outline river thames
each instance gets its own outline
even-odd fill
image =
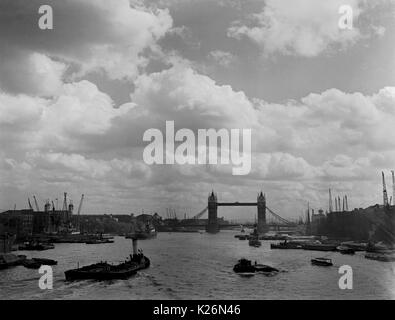
[[[241,241],[235,238],[236,231],[222,231],[218,234],[196,233],[159,233],[156,239],[139,241],[139,246],[151,260],[151,267],[126,280],[100,282],[92,281],[66,282],[64,274],[66,270],[94,263],[100,260],[117,263],[126,259],[132,250],[132,240],[116,237],[113,244],[56,244],[55,249],[41,252],[17,252],[28,257],[42,257],[58,260],[58,265],[53,267],[53,290],[41,290],[37,284],[41,275],[36,271],[19,266],[0,271],[0,299],[395,299],[395,264],[365,259],[363,252],[358,252],[354,255],[345,255],[335,252],[331,253],[301,250],[270,250],[270,241],[263,241],[260,248],[250,247],[247,241]],[[242,257],[278,268],[281,272],[272,276],[257,274],[252,277],[243,277],[234,273],[232,269],[237,260]],[[353,271],[353,290],[340,290],[338,282],[341,275],[338,271],[341,265],[350,265]],[[311,266],[310,258],[324,256],[332,258],[334,267]]]

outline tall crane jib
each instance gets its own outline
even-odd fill
[[[33,210],[32,203],[31,205],[30,198],[28,198],[28,205],[30,210]]]
[[[382,172],[382,176],[383,192],[383,202],[384,206],[388,206],[388,197],[387,193],[385,180],[384,173],[385,172]]]
[[[33,197],[35,205],[37,211],[40,211],[39,208],[37,200],[34,194]]]
[[[199,219],[202,215],[203,217],[203,215],[208,209],[208,207],[205,208],[200,212],[191,218],[194,219]]]
[[[64,195],[63,204],[62,211],[67,211],[67,194],[65,191]]]
[[[80,215],[81,211],[84,198],[84,194],[82,194],[78,209],[77,216],[78,214],[77,219],[78,229],[80,229]]]
[[[392,176],[392,187],[393,191],[392,200],[392,205],[395,205],[395,174],[394,170],[391,170]]]

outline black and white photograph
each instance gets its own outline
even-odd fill
[[[284,300],[395,300],[395,0],[0,0],[0,300],[143,300],[172,302],[172,308],[157,302],[147,311],[154,316],[169,316],[173,319],[222,315],[234,318],[247,310],[241,301]],[[193,307],[178,307],[176,301],[197,301]],[[204,299],[217,305],[198,305]]]

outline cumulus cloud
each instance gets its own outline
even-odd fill
[[[272,190],[271,198],[281,200],[280,195],[285,191],[293,199],[310,197],[325,202],[327,186],[338,186],[339,181],[350,181],[349,190],[355,187],[354,183],[369,189],[379,170],[391,167],[394,158],[395,88],[386,87],[371,95],[348,93],[335,89],[310,94],[300,100],[277,104],[249,98],[242,92],[235,91],[231,86],[218,84],[212,79],[195,71],[192,67],[179,61],[169,68],[158,72],[138,76],[129,102],[116,109],[110,96],[100,91],[97,86],[86,80],[60,85],[54,96],[45,98],[0,93],[0,125],[2,146],[0,172],[3,178],[2,187],[8,190],[16,180],[20,189],[27,191],[35,185],[42,185],[43,193],[49,185],[59,189],[70,188],[76,183],[82,188],[95,185],[93,192],[98,197],[104,193],[113,194],[127,202],[127,193],[133,190],[142,198],[144,192],[159,195],[157,188],[161,188],[160,199],[170,199],[175,191],[189,190],[201,194],[215,186],[228,192],[236,184],[246,190],[256,189],[258,185]],[[175,120],[176,128],[188,128],[194,130],[201,128],[252,128],[253,155],[251,175],[233,178],[230,166],[147,166],[142,160],[144,144],[142,140],[143,132],[149,128],[163,129],[165,120]],[[192,201],[200,202],[197,195]]]
[[[111,128],[111,121],[115,118],[121,116],[134,106],[130,104],[125,105],[121,108],[114,108],[112,100],[108,95],[102,92],[91,82],[85,80],[68,84],[63,84],[56,97],[46,99],[24,95],[12,95],[5,93],[0,93],[0,123],[1,133],[0,140],[4,149],[16,151],[27,150],[31,148],[69,150],[89,149],[89,138],[93,136],[101,136]]]
[[[271,200],[280,199],[284,191],[292,198],[309,198],[325,202],[327,186],[338,186],[339,181],[347,181],[351,185],[342,188],[354,188],[356,183],[368,190],[378,171],[384,168],[390,169],[394,159],[395,87],[386,87],[371,95],[348,93],[335,89],[310,94],[300,100],[277,104],[249,98],[242,92],[235,91],[231,86],[218,84],[212,79],[195,71],[191,66],[179,62],[162,71],[138,76],[129,103],[116,108],[110,96],[100,91],[97,86],[86,80],[60,85],[54,96],[45,98],[0,93],[0,125],[2,145],[0,171],[3,178],[2,187],[8,190],[16,180],[20,189],[27,191],[35,185],[42,184],[43,192],[50,186],[60,189],[70,188],[77,183],[82,189],[95,184],[94,192],[96,196],[106,193],[125,199],[125,207],[128,192],[139,186],[138,197],[144,197],[143,192],[156,194],[160,185],[162,199],[170,199],[175,190],[181,192],[187,188],[200,194],[215,186],[228,192],[236,184],[248,191],[260,186],[272,190]],[[150,127],[163,129],[165,120],[174,120],[177,128],[252,128],[253,149],[252,170],[250,175],[236,178],[231,175],[231,166],[148,166],[141,160],[144,146],[142,140],[143,132]],[[192,201],[200,202],[197,195]]]
[[[266,0],[262,11],[251,15],[248,22],[236,21],[228,30],[228,36],[239,39],[243,37],[246,37],[256,43],[262,50],[265,55],[269,55],[275,53],[279,53],[285,55],[295,55],[307,57],[313,57],[320,54],[329,48],[335,45],[342,47],[352,44],[361,38],[361,33],[355,23],[363,10],[363,0],[351,0],[345,1],[341,0],[327,1],[303,0],[293,1],[291,6],[287,0]],[[351,30],[341,30],[338,25],[340,17],[339,8],[344,5],[352,6],[354,26]]]
[[[231,86],[216,84],[214,80],[207,76],[198,73],[188,66],[181,64],[177,64],[174,66],[161,72],[141,76],[135,81],[136,88],[134,92],[131,96],[132,101],[138,105],[143,107],[151,112],[152,116],[158,119],[174,120],[177,125],[182,125],[190,129],[207,128],[250,128],[257,125],[255,111],[253,105],[244,92],[238,92],[233,90]]]
[[[20,53],[6,52],[0,62],[0,72],[1,76],[0,81],[0,88],[8,92],[15,93],[23,92],[27,94],[45,96],[51,96],[57,94],[63,83],[63,77],[67,68],[65,64],[61,62],[52,60],[46,55],[34,52],[27,53],[27,52]]]
[[[219,50],[214,50],[209,53],[209,58],[212,59],[220,65],[224,67],[228,67],[235,61],[236,57],[232,54],[231,53]]]
[[[394,87],[388,87],[370,96],[359,93],[346,93],[336,89],[330,89],[318,94],[310,94],[299,101],[292,101],[283,105],[266,103],[262,101],[256,101],[260,112],[260,121],[264,127],[272,128],[267,135],[262,137],[264,145],[271,151],[303,152],[306,156],[313,152],[317,153],[316,158],[332,156],[345,150],[351,154],[366,154],[366,150],[375,151],[393,150],[394,146],[394,134],[392,128],[395,122],[393,104],[388,103],[393,99]]]
[[[39,17],[38,9],[43,3],[38,0],[27,1],[16,0],[14,1],[1,1],[0,6],[0,53],[2,57],[0,64],[1,79],[0,84],[2,88],[16,93],[21,92],[31,94],[51,95],[58,89],[64,76],[65,66],[63,62],[67,62],[72,67],[69,72],[73,77],[79,77],[92,72],[103,72],[111,79],[134,79],[139,73],[140,69],[147,65],[148,61],[144,53],[148,50],[159,50],[156,43],[172,27],[172,19],[167,10],[148,8],[141,4],[132,6],[128,0],[86,0],[82,1],[70,0],[50,0],[45,3],[53,7],[54,17],[54,30],[40,30],[37,25]],[[20,19],[24,23],[16,24]]]

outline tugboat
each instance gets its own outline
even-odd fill
[[[237,261],[239,262],[234,266],[233,270],[235,273],[246,274],[254,274],[256,270],[254,266],[251,263],[251,261],[243,258]]]
[[[315,258],[311,259],[311,261],[312,265],[323,266],[333,266],[332,260],[327,258]]]
[[[135,274],[142,269],[148,268],[150,264],[150,260],[146,256],[145,257],[140,249],[137,253],[137,239],[133,239],[133,255],[130,255],[130,259],[118,265],[113,265],[106,262],[101,262],[80,268],[69,270],[65,272],[66,281],[81,280],[85,280],[89,279],[96,280],[103,280],[126,279]]]
[[[273,267],[267,265],[259,264],[256,263],[252,264],[251,261],[243,258],[238,261],[238,263],[234,266],[233,270],[234,272],[245,275],[253,275],[256,273],[258,273],[271,274],[275,272],[279,272],[279,270]]]
[[[249,241],[249,245],[255,247],[260,247],[261,245],[261,241],[259,241],[259,235],[256,228],[255,228],[253,233],[250,234]]]
[[[261,242],[262,241],[258,240],[258,238],[250,238],[249,241],[249,245],[255,247],[259,247],[261,246]]]

